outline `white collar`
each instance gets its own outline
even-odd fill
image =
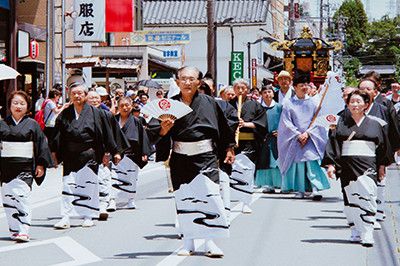
[[[272,99],[271,105],[269,106],[265,103],[265,101],[261,98],[262,99],[261,104],[263,107],[268,107],[270,108],[275,106],[276,102]]]
[[[370,112],[374,104],[374,103],[373,101],[369,109],[367,109],[369,110],[365,112],[365,113],[367,116]]]
[[[293,96],[294,100],[305,100],[309,98],[309,96],[310,95],[306,94],[304,99],[299,99],[297,95],[297,94]]]
[[[74,105],[75,119],[78,120],[80,115],[80,114],[77,113],[75,106]]]
[[[11,116],[15,124],[18,125],[24,117],[23,115],[17,122],[11,114]]]
[[[363,118],[358,122],[360,123],[357,123],[357,125],[359,128],[365,118],[366,117],[364,114]]]

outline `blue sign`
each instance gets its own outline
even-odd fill
[[[10,9],[10,5],[9,0],[0,0],[0,8],[3,8]]]
[[[178,51],[176,50],[170,50],[168,51],[163,51],[163,56],[166,57],[178,57]]]
[[[157,42],[162,41],[160,42],[168,41],[166,42],[184,41],[188,41],[189,39],[189,34],[155,34],[149,35],[151,34],[147,35],[146,36],[146,41],[148,42],[152,42],[156,41]]]

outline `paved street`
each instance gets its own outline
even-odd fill
[[[268,195],[255,192],[252,206],[253,214],[241,214],[234,202],[232,216],[230,239],[218,239],[216,242],[225,253],[224,259],[211,259],[203,256],[201,242],[197,242],[198,250],[192,257],[179,257],[174,254],[182,244],[174,227],[175,221],[173,195],[168,193],[164,165],[151,163],[139,175],[137,210],[120,210],[111,214],[108,222],[96,221],[96,226],[92,228],[80,228],[81,220],[72,220],[73,227],[67,230],[54,230],[53,226],[60,218],[61,169],[50,170],[47,178],[41,187],[35,187],[32,198],[34,212],[31,230],[31,243],[18,244],[8,240],[9,233],[3,209],[0,210],[0,265],[31,265],[211,265],[353,265],[398,265],[400,256],[399,232],[400,228],[400,182],[397,167],[390,168],[388,172],[387,199],[385,206],[387,216],[381,231],[375,231],[376,244],[373,248],[367,249],[347,241],[350,235],[342,209],[342,199],[338,182],[331,182],[332,188],[324,193],[322,202],[314,202],[308,199],[300,200],[292,200],[293,194],[282,194]]]

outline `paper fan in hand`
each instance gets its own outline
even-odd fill
[[[174,121],[184,116],[192,111],[190,107],[183,103],[176,100],[168,99],[158,99],[156,100],[152,100],[141,109],[142,113],[158,119],[163,120],[169,118],[173,119]]]

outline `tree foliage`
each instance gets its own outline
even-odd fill
[[[365,64],[374,64],[378,65],[387,64],[393,64],[398,66],[399,64],[400,46],[399,48],[400,40],[400,18],[396,17],[392,19],[386,15],[381,20],[372,22],[370,29],[368,33],[368,41],[365,46],[363,52],[365,55],[362,61]]]
[[[360,54],[365,43],[367,38],[370,26],[367,15],[366,15],[363,4],[360,0],[345,0],[340,7],[338,11],[334,14],[333,20],[336,26],[337,30],[340,24],[339,20],[345,18],[344,22],[343,27],[345,31],[345,39],[347,52],[351,55],[355,56]]]

